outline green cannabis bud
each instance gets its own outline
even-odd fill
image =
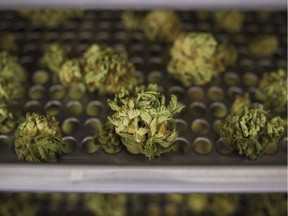
[[[244,13],[236,10],[232,10],[226,11],[224,10],[214,11],[214,20],[217,27],[221,29],[225,30],[231,33],[235,33],[240,31],[242,27],[245,17]]]
[[[55,73],[59,73],[60,70],[62,65],[67,59],[67,51],[62,45],[55,43],[51,44],[49,44],[45,50],[43,55],[42,62],[44,66],[48,67],[51,71]]]
[[[120,138],[115,132],[115,130],[114,125],[113,125],[109,122],[108,122],[101,126],[102,127],[97,128],[96,134],[93,138],[94,143],[95,145],[99,145],[108,153],[112,154],[117,153],[122,149],[122,145],[120,139]]]
[[[278,39],[276,36],[272,35],[260,35],[258,36],[257,36],[250,41],[248,45],[250,51],[254,56],[265,57],[270,56],[275,53],[279,45]]]
[[[268,144],[277,144],[280,138],[284,135],[285,127],[285,121],[279,117],[271,117],[268,112],[263,109],[263,106],[253,107],[249,107],[245,106],[239,111],[235,113],[228,115],[226,119],[221,128],[220,135],[228,148],[235,150],[237,150],[240,155],[244,155],[252,160],[256,160],[261,156]]]
[[[61,68],[59,72],[59,78],[61,83],[65,86],[72,86],[70,85],[81,83],[82,81],[83,72],[82,71],[81,64],[80,60],[74,59],[73,60],[69,60],[64,63]]]
[[[36,113],[28,113],[26,116],[26,121],[20,124],[17,129],[15,133],[15,149],[19,160],[24,160],[30,162],[39,162],[43,161],[52,162],[56,162],[58,156],[62,155],[63,145],[63,140],[61,134],[61,130],[58,123],[54,117],[49,115],[45,116]]]
[[[182,30],[182,25],[181,21],[175,12],[171,11],[160,10],[156,10],[148,13],[143,20],[142,25],[143,31],[148,38],[153,41],[158,40],[156,41],[161,41],[172,42],[179,34]]]
[[[237,95],[231,107],[231,113],[235,113],[239,112],[242,108],[246,106],[250,106],[251,102],[250,101],[250,97],[248,93],[243,94],[245,95]]]
[[[236,61],[237,56],[237,52],[234,46],[227,43],[218,44],[214,37],[210,34],[206,33],[189,33],[179,36],[174,42],[174,44],[170,52],[172,58],[168,65],[168,72],[175,78],[182,82],[187,87],[193,84],[198,85],[203,85],[209,82],[215,76],[224,71],[226,67],[232,64]]]
[[[7,51],[12,50],[16,48],[16,42],[15,44],[16,39],[14,34],[13,33],[5,32],[0,32],[0,50],[5,50]]]
[[[141,14],[138,12],[127,11],[123,13],[122,17],[123,23],[126,29],[131,30],[142,30],[146,36],[148,38],[153,41],[157,41],[172,42],[182,31],[182,24],[180,19],[175,12],[167,10],[155,10],[149,12],[145,14]]]
[[[175,114],[180,113],[185,106],[177,102],[177,98],[175,95],[171,95],[170,103],[167,106],[165,102],[165,96],[157,91],[157,85],[150,84],[146,89],[144,86],[136,87],[134,94],[130,94],[128,90],[122,89],[120,93],[115,96],[114,100],[108,100],[108,103],[111,109],[115,111],[115,113],[107,118],[115,127],[115,131],[120,137],[122,144],[125,145],[128,151],[133,154],[144,154],[147,158],[151,159],[171,150],[173,143],[178,135],[176,128],[175,121],[173,117]]]
[[[20,64],[17,58],[11,55],[4,51],[0,52],[0,99],[3,100],[9,100],[18,99],[22,98],[25,92],[25,85],[27,78],[26,73],[22,66]]]
[[[255,96],[258,100],[264,103],[265,107],[266,107],[275,112],[278,113],[285,111],[288,99],[287,90],[287,78],[286,73],[284,69],[279,69],[279,70],[275,72],[265,73],[260,82],[257,90]]]
[[[58,26],[67,20],[71,18],[79,17],[83,16],[83,11],[79,10],[59,9],[33,9],[35,10],[29,9],[19,10],[19,14],[35,23],[38,23],[46,27],[53,28]]]
[[[88,90],[91,92],[95,92],[96,91],[103,95],[106,94],[115,94],[119,92],[122,87],[132,90],[137,84],[136,74],[134,67],[128,60],[127,53],[124,51],[119,51],[109,47],[101,47],[97,44],[93,44],[84,54],[84,81]]]
[[[0,102],[0,133],[7,133],[13,130],[16,124],[16,122],[14,118],[12,113],[9,110],[9,108],[7,104],[8,103]]]

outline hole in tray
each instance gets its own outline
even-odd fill
[[[150,73],[149,72],[148,78],[148,82],[150,83],[154,83],[158,84],[162,82],[164,77],[163,78],[163,74],[159,71],[154,71]]]
[[[183,98],[185,90],[180,86],[173,86],[169,88],[168,92],[169,94],[173,94],[175,95],[179,98]]]
[[[89,118],[91,119],[86,120],[84,124],[84,131],[89,134],[92,135],[94,135],[97,131],[99,127],[101,127],[102,124],[100,120],[96,118]]]
[[[47,102],[45,106],[45,110],[46,114],[52,115],[54,116],[59,114],[62,108],[62,106],[61,102],[57,101],[51,101]]]
[[[60,84],[56,84],[56,85],[51,86],[49,90],[49,95],[51,99],[58,100],[62,99],[65,95],[65,88],[61,85]]]
[[[173,151],[179,153],[179,154],[183,154],[187,153],[190,149],[190,145],[188,141],[184,138],[178,137],[175,141],[172,148]]]
[[[80,83],[81,84],[76,84],[72,85],[68,88],[68,92],[67,94],[69,99],[76,100],[80,99],[85,93],[85,91],[86,89],[84,84]]]
[[[27,101],[29,102],[25,103],[24,107],[26,112],[30,112],[33,113],[31,112],[41,113],[42,109],[41,103],[39,101],[33,100],[31,101]]]
[[[191,128],[194,133],[198,135],[204,135],[208,133],[209,131],[209,124],[203,119],[197,119],[193,121],[191,125]]]
[[[193,147],[194,151],[198,154],[204,155],[209,154],[212,150],[212,145],[209,139],[202,137],[200,137],[196,139],[195,140],[193,143]]]
[[[75,152],[75,150],[77,146],[77,141],[72,137],[64,137],[63,139],[64,143],[63,148],[63,152],[66,154],[72,153],[74,150]]]
[[[38,84],[44,84],[48,82],[49,78],[49,74],[48,72],[43,70],[38,70],[40,71],[36,71],[33,75],[33,79],[32,77],[33,83]]]
[[[190,104],[189,111],[190,112],[192,116],[197,117],[204,116],[206,113],[206,108],[205,104],[198,102],[194,102]]]
[[[265,154],[270,155],[275,154],[277,152],[278,148],[278,147],[277,143],[269,143],[265,150]]]
[[[220,134],[220,132],[222,125],[222,121],[219,119],[218,119],[214,121],[212,125],[212,127],[213,131],[217,134]]]
[[[178,119],[174,120],[176,121],[176,128],[180,135],[182,135],[186,133],[188,129],[188,126],[187,122],[182,119]]]
[[[4,151],[9,147],[10,143],[11,143],[9,138],[8,137],[4,135],[0,135],[0,152]]]
[[[236,73],[232,72],[229,72],[225,74],[224,77],[224,83],[228,86],[236,86],[239,82],[239,77]]]
[[[89,154],[94,153],[100,149],[100,146],[99,145],[95,145],[93,141],[93,139],[90,135],[90,137],[87,137],[83,139],[82,144],[82,151],[85,153]]]
[[[41,85],[35,85],[33,86],[29,89],[28,94],[30,98],[36,100],[41,99],[44,95],[45,90],[43,86]]]
[[[210,109],[210,111],[215,118],[222,118],[226,116],[228,112],[227,108],[226,108],[225,104],[218,102],[214,102],[216,103],[211,104]]]
[[[101,102],[97,101],[93,101],[89,102],[86,108],[86,111],[87,115],[92,116],[96,116],[102,113],[103,109],[103,106]]]
[[[221,139],[217,140],[216,144],[216,148],[219,153],[222,154],[227,155],[232,153],[233,151],[233,149],[228,147],[227,147],[222,138],[219,138]]]
[[[234,99],[236,96],[237,95],[242,95],[243,94],[243,90],[241,88],[237,87],[230,87],[228,90],[228,94],[230,98],[234,100]]]
[[[205,94],[202,88],[200,87],[192,87],[190,88],[189,88],[188,92],[188,96],[190,100],[195,101],[203,101],[205,97]]]
[[[224,97],[224,93],[222,89],[218,87],[213,86],[209,88],[207,94],[208,98],[213,101],[219,101],[223,99]]]
[[[249,73],[245,73],[243,76],[243,81],[244,85],[247,85],[245,86],[250,87],[257,86],[258,80],[257,76],[253,73],[247,72]]]
[[[78,131],[79,129],[80,124],[78,120],[75,118],[69,118],[65,120],[62,124],[62,131],[66,134],[72,134]]]
[[[74,117],[78,116],[82,113],[83,109],[82,104],[78,101],[70,101],[66,104],[65,109],[65,114],[66,112],[68,116],[72,116]]]

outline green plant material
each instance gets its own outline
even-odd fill
[[[239,112],[242,108],[246,106],[250,106],[251,102],[250,103],[250,98],[249,93],[245,93],[244,95],[237,95],[232,105],[231,106],[231,110],[230,108],[231,113],[235,113]]]
[[[208,215],[221,216],[228,216],[235,215],[235,213],[237,210],[237,205],[239,201],[239,197],[238,195],[228,194],[218,194],[216,195],[210,195],[210,201],[209,208],[206,208],[212,213]]]
[[[219,10],[214,12],[214,19],[216,26],[220,29],[226,30],[227,31],[231,33],[235,33],[241,31],[241,30],[245,17],[244,13],[236,10]]]
[[[24,200],[20,201],[22,202],[15,201],[14,197],[6,197],[5,199],[1,200],[0,205],[0,215],[3,216],[37,216],[37,212],[38,210],[37,206],[30,201]]]
[[[122,18],[123,24],[125,28],[125,29],[130,30],[137,30],[141,29],[142,25],[143,14],[142,16],[141,13],[133,11],[124,11],[122,14]]]
[[[126,199],[127,199],[125,195],[119,194],[115,195],[111,194],[91,194],[86,197],[86,201],[85,202],[89,210],[98,216],[126,216]]]
[[[105,124],[98,128],[97,129],[96,134],[93,138],[93,141],[95,145],[99,145],[108,153],[112,154],[117,153],[122,149],[122,145],[120,141],[120,137],[115,133],[115,129],[113,125],[109,122],[106,122]]]
[[[15,133],[15,149],[19,160],[24,160],[30,162],[39,162],[43,161],[52,162],[56,162],[58,156],[62,155],[63,147],[64,142],[61,135],[61,131],[55,118],[49,115],[45,116],[36,113],[28,114],[26,116],[26,121],[20,124],[17,129]]]
[[[156,10],[148,13],[143,20],[142,25],[142,27],[143,31],[148,38],[153,41],[157,41],[172,42],[182,31],[182,24],[180,19],[175,12],[171,11],[160,10]]]
[[[133,66],[128,60],[126,51],[120,51],[113,49],[109,47],[101,47],[97,44],[93,44],[84,54],[84,75],[85,73],[84,81],[88,90],[92,92],[98,91],[101,95],[110,94],[115,94],[119,92],[122,87],[124,87],[130,90],[134,88],[137,84],[136,74]]]
[[[252,196],[250,200],[249,205],[247,212],[247,216],[261,216],[265,215],[272,216],[286,216],[287,214],[287,194],[279,194],[276,193],[272,194],[256,194]]]
[[[275,53],[279,45],[279,42],[277,37],[273,35],[260,35],[251,39],[248,45],[250,51],[252,55],[259,57],[265,57],[270,56]]]
[[[63,85],[67,87],[73,85],[73,84],[77,84],[82,82],[83,71],[81,67],[81,63],[80,60],[76,59],[72,59],[74,60],[69,60],[65,62],[64,63],[61,67],[60,71],[59,72],[59,77],[60,81]]]
[[[187,204],[186,209],[193,215],[198,215],[206,211],[208,206],[209,206],[209,196],[206,194],[190,194],[188,195],[187,196]]]
[[[26,73],[22,66],[19,63],[17,58],[11,55],[4,51],[3,51],[1,52],[0,53],[0,100],[8,100],[19,99],[24,96],[25,90],[25,85],[27,78]]]
[[[264,75],[260,81],[258,88],[255,95],[257,99],[263,102],[265,107],[266,107],[276,113],[278,113],[285,112],[288,100],[287,87],[287,77],[286,73],[284,69],[279,69],[276,72],[264,73]]]
[[[83,15],[83,11],[79,10],[59,9],[24,9],[19,11],[19,14],[24,17],[28,19],[34,23],[37,23],[49,28],[54,28],[60,25],[67,20],[71,18],[80,17],[84,16]]]
[[[16,122],[13,115],[10,111],[8,106],[7,103],[1,102],[0,103],[0,133],[7,133],[11,131],[15,128]]]
[[[253,107],[248,107],[246,106],[236,113],[230,114],[226,119],[220,131],[220,134],[227,147],[237,151],[240,155],[244,155],[252,160],[256,160],[261,156],[268,144],[277,144],[280,139],[284,134],[286,124],[284,120],[279,117],[271,117],[269,113],[263,109],[263,106]]]
[[[168,65],[168,72],[175,78],[181,81],[187,87],[193,84],[198,85],[202,85],[208,82],[212,79],[214,71],[215,65],[215,61],[214,57],[213,57],[217,47],[217,42],[211,34],[205,33],[190,33],[183,35],[179,36],[175,41],[170,53],[171,53],[172,58]]]
[[[63,63],[68,59],[68,50],[64,47],[62,45],[55,43],[51,44],[49,44],[46,48],[44,52],[42,60],[41,60],[43,65],[47,67],[53,72],[55,73],[59,73]]]
[[[0,50],[4,50],[7,51],[12,50],[16,48],[16,42],[15,44],[16,39],[14,34],[13,33],[5,32],[1,32],[0,35]]]
[[[115,127],[115,131],[120,137],[123,145],[125,145],[128,151],[133,154],[144,154],[147,158],[151,159],[171,150],[174,142],[179,133],[176,130],[175,120],[173,117],[175,114],[180,113],[185,106],[177,102],[177,98],[175,95],[171,95],[170,101],[168,105],[165,104],[165,96],[157,91],[157,85],[151,84],[146,88],[143,86],[136,88],[134,93],[130,94],[128,90],[122,89],[120,93],[115,96],[114,100],[108,100],[108,103],[111,109],[115,111],[115,113],[107,118]]]

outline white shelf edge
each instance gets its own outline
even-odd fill
[[[258,8],[281,9],[287,9],[287,0],[257,0],[253,1],[249,0],[219,0],[215,1],[207,0],[156,0],[158,1],[152,0],[139,1],[137,0],[84,0],[80,1],[62,0],[61,1],[57,0],[42,1],[42,0],[1,0],[0,3],[0,9],[8,9],[24,7],[79,7],[89,9],[141,9],[162,8],[185,9],[193,8],[197,9],[202,8],[208,8],[212,9],[217,8],[231,8],[254,9]]]
[[[120,193],[214,193],[224,193],[222,192],[235,193],[270,192],[287,192],[287,166],[206,166],[150,166],[146,167],[140,166],[110,166],[88,165],[24,165],[2,164],[0,167],[0,191],[54,192],[77,192]]]

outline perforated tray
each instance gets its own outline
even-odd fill
[[[60,28],[50,29],[33,24],[17,15],[16,11],[0,11],[0,31],[6,31],[14,33],[17,38],[18,49],[14,51],[30,75],[26,98],[19,102],[15,102],[15,108],[27,112],[54,113],[62,126],[65,143],[65,154],[59,159],[59,163],[131,165],[235,165],[285,165],[287,160],[287,138],[283,139],[277,146],[269,146],[262,158],[256,161],[252,161],[227,150],[218,135],[219,123],[229,112],[230,106],[234,99],[235,95],[247,92],[251,93],[253,102],[255,102],[253,95],[263,72],[275,70],[279,67],[287,68],[287,12],[273,12],[270,19],[266,21],[261,20],[255,12],[245,12],[245,23],[241,32],[237,34],[228,34],[217,29],[211,20],[205,21],[198,20],[193,11],[183,11],[179,12],[186,31],[197,31],[212,32],[219,42],[228,40],[235,44],[239,53],[239,58],[236,64],[204,87],[194,86],[186,89],[178,82],[168,76],[166,66],[169,60],[169,53],[170,45],[149,41],[142,32],[126,32],[121,21],[121,11],[85,11],[84,18],[66,21]],[[156,82],[167,97],[172,93],[178,95],[180,101],[186,105],[185,110],[178,116],[177,125],[180,135],[177,141],[179,147],[172,152],[150,161],[142,155],[133,155],[124,150],[117,154],[111,155],[91,147],[91,137],[95,131],[95,126],[106,121],[109,110],[104,96],[87,94],[77,100],[71,99],[64,87],[57,83],[53,83],[51,77],[46,84],[39,84],[38,77],[49,72],[38,63],[46,44],[54,42],[58,42],[72,47],[72,56],[78,57],[93,43],[124,48],[128,51],[129,57],[136,67],[137,73],[144,83]],[[250,56],[247,47],[247,41],[253,34],[276,34],[280,43],[277,52],[270,58],[257,58]],[[13,131],[9,134],[0,134],[0,163],[19,163],[14,150]]]

